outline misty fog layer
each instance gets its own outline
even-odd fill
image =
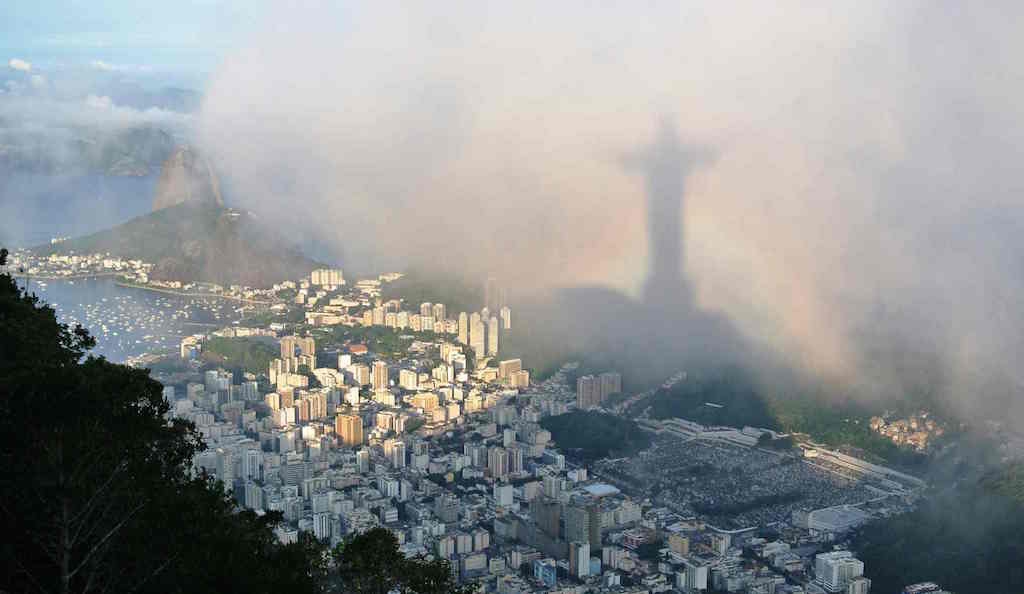
[[[174,147],[188,136],[192,116],[186,111],[198,104],[198,92],[167,86],[163,73],[137,68],[127,68],[98,61],[82,65],[42,66],[25,58],[13,57],[0,62],[0,202],[5,216],[0,216],[0,243],[11,247],[39,245],[56,236],[76,236],[95,232],[149,211],[157,172]]]
[[[631,161],[657,138],[660,121],[673,121],[683,147],[702,157],[680,164],[680,268],[684,268],[699,307],[725,316],[752,342],[803,369],[885,399],[924,383],[968,409],[990,406],[1024,419],[1024,404],[1015,404],[1024,336],[1022,285],[1024,112],[1023,9],[1020,3],[873,2],[817,3],[473,3],[443,11],[388,3],[278,11],[214,72],[200,117],[199,135],[232,186],[234,204],[273,216],[282,229],[329,245],[343,267],[362,269],[439,264],[475,275],[498,273],[521,294],[581,285],[601,285],[640,296],[649,266],[645,175]]]

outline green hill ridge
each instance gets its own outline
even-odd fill
[[[287,242],[251,214],[208,203],[184,202],[135,218],[113,228],[53,245],[38,247],[37,253],[108,253],[114,256],[151,262],[156,266],[150,276],[158,280],[176,280],[184,282],[210,282],[225,285],[235,284],[258,287],[266,287],[288,279],[297,279],[322,265],[302,255],[298,248]]]

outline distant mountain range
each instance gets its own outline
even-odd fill
[[[146,176],[155,173],[166,159],[171,156],[177,143],[170,133],[158,127],[146,125],[109,131],[80,126],[64,128],[60,131],[12,129],[0,121],[0,176],[5,171],[38,173],[50,175],[76,175],[96,173],[112,176]]]
[[[94,94],[110,97],[114,104],[141,110],[152,109],[158,109],[181,113],[193,113],[199,109],[203,94],[194,90],[180,87],[168,86],[153,89],[120,77],[115,77],[99,85]]]

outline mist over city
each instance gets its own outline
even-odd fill
[[[267,522],[230,528],[274,543],[267,556],[323,547],[325,571],[251,578],[311,591],[610,592],[1014,592],[1024,587],[1019,574],[990,578],[1021,559],[1009,531],[1024,522],[1020,456],[1024,456],[1024,173],[1024,7],[1012,2],[847,2],[457,3],[451,4],[194,1],[151,9],[111,0],[88,9],[75,3],[16,1],[0,10],[0,230],[9,305],[0,314],[13,382],[3,397],[30,392],[33,365],[73,366],[83,385],[140,371],[160,417],[187,424],[203,445],[175,463],[191,491],[161,492],[163,513],[204,497],[226,497],[232,514],[203,522]],[[47,544],[6,569],[0,589],[68,592],[128,589],[163,561],[156,553],[119,579],[109,565],[157,520],[140,518],[125,541],[94,554],[88,543]],[[370,586],[353,543],[380,537],[407,574]],[[57,322],[89,331],[88,344],[63,341],[47,364],[28,358],[29,336],[48,335],[47,307]],[[47,555],[67,545],[83,565],[50,585]],[[23,521],[14,547],[56,527]],[[198,532],[174,536],[163,555],[183,559],[174,542],[205,542]],[[52,509],[13,498],[19,517]],[[38,388],[60,408],[69,386]],[[452,580],[428,589],[426,575],[448,568]],[[960,544],[949,549],[922,543],[944,538]],[[29,313],[21,294],[40,297]],[[975,562],[975,574],[948,571]]]
[[[937,373],[919,366],[932,361],[944,374],[928,382],[967,410],[995,401],[1017,420],[1022,413],[1008,395],[1019,391],[1022,318],[1018,308],[1022,180],[1016,162],[1022,148],[1018,49],[1019,11],[937,3],[761,6],[660,4],[641,11],[625,5],[597,10],[571,3],[560,6],[465,6],[455,15],[388,4],[303,11],[283,9],[212,74],[200,118],[199,135],[237,186],[239,205],[308,223],[305,213],[317,212],[311,231],[351,267],[413,261],[481,276],[496,271],[520,294],[583,284],[612,287],[639,296],[651,256],[646,238],[647,179],[634,156],[650,145],[666,121],[686,150],[662,175],[679,177],[679,220],[686,237],[685,265],[701,307],[726,316],[746,338],[814,373],[855,384],[872,397],[895,397],[915,381],[902,373]]]

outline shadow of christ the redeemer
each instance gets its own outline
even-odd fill
[[[684,272],[683,203],[686,176],[710,157],[708,151],[686,146],[682,141],[672,120],[664,117],[653,143],[622,157],[621,164],[627,172],[643,175],[647,202],[648,272],[639,301],[607,287],[577,287],[561,290],[551,299],[529,308],[521,319],[534,319],[536,325],[527,331],[554,350],[605,360],[623,371],[631,388],[650,382],[660,382],[676,371],[712,367],[721,367],[748,362],[749,347],[728,320],[696,307],[692,287]]]
[[[644,288],[643,298],[648,307],[681,306],[689,307],[692,303],[692,290],[684,275],[683,204],[686,177],[694,167],[706,160],[706,152],[683,146],[673,121],[663,118],[654,142],[641,150],[625,157],[623,163],[627,170],[643,172],[645,180],[647,201],[648,257],[648,274]]]

